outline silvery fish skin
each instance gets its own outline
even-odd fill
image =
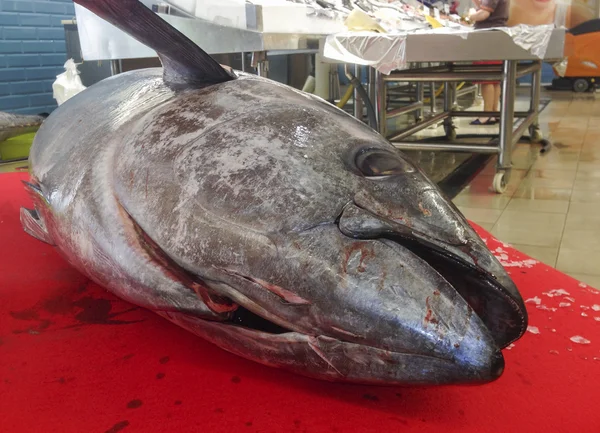
[[[41,115],[21,115],[4,112],[0,112],[0,142],[7,140],[10,138],[28,133],[37,131],[42,123],[45,119],[45,117]]]
[[[30,158],[32,178],[28,185],[36,210],[21,210],[22,222],[27,232],[55,246],[75,268],[123,299],[153,311],[230,352],[260,363],[320,379],[371,384],[426,384],[485,383],[500,377],[505,364],[500,349],[521,337],[527,326],[527,317],[521,297],[506,272],[464,218],[429,179],[379,134],[321,99],[262,78],[237,72],[237,78],[203,86],[172,85],[167,64],[164,68],[128,72],[93,85],[58,108],[42,126],[35,139]]]

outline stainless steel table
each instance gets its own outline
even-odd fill
[[[345,61],[370,65],[377,69],[375,109],[380,133],[385,136],[398,148],[409,149],[498,154],[498,161],[492,187],[498,193],[504,192],[510,175],[511,163],[510,158],[514,144],[528,131],[534,142],[544,143],[543,151],[547,149],[549,142],[543,139],[538,123],[542,60],[558,60],[564,57],[564,29],[539,28],[540,34],[535,34],[536,29],[528,28],[447,33],[385,35],[348,33],[328,36],[324,54],[334,61]],[[418,87],[417,102],[411,106],[387,110],[388,84],[392,82],[444,83],[444,110],[418,122],[414,126],[389,134],[386,128],[387,119],[423,107],[422,86]],[[455,88],[452,84],[461,81],[498,81],[502,83],[502,100],[500,112],[456,111],[453,106]],[[500,133],[498,139],[479,144],[456,142],[456,129],[452,121],[453,117],[485,117],[500,117]],[[530,107],[527,112],[515,112],[514,104],[517,79],[528,74],[533,74]],[[443,122],[447,142],[440,143],[405,141],[406,138],[438,122]],[[411,65],[419,62],[440,63],[439,66],[410,69]],[[502,61],[502,66],[490,65],[473,65],[472,61]],[[515,118],[522,120],[515,124]]]

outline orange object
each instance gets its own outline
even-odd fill
[[[575,92],[583,92],[594,89],[600,77],[600,40],[600,19],[593,19],[585,22],[569,30],[566,35],[565,42],[565,55],[567,58],[567,65],[564,76],[554,81],[561,81],[563,85],[570,85]]]

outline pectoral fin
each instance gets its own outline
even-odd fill
[[[48,233],[44,223],[40,218],[36,210],[32,210],[24,208],[21,208],[20,215],[20,219],[25,232],[37,239],[53,246],[55,246],[54,242]]]

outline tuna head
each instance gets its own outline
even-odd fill
[[[405,383],[424,384],[488,382],[500,376],[504,366],[500,349],[521,336],[526,326],[525,307],[512,281],[459,213],[426,176],[380,136],[361,123],[323,101],[263,79],[227,71],[203,51],[136,0],[74,0],[156,50],[163,64],[163,82],[174,91],[172,99],[162,103],[122,129],[109,147],[116,150],[111,171],[116,196],[133,231],[159,266],[197,293],[213,314],[196,316],[175,307],[159,313],[228,350],[258,362],[323,379],[384,384]]]
[[[502,373],[504,364],[500,350],[521,336],[527,324],[523,301],[507,274],[462,216],[425,175],[377,133],[324,101],[256,77],[242,76],[237,80],[182,95],[174,103],[162,105],[130,134],[133,140],[116,154],[117,196],[157,262],[175,272],[216,314],[209,320],[176,313],[162,314],[228,350],[259,362],[323,379],[371,383],[474,383],[492,381]],[[205,119],[214,118],[193,131],[189,119]]]

